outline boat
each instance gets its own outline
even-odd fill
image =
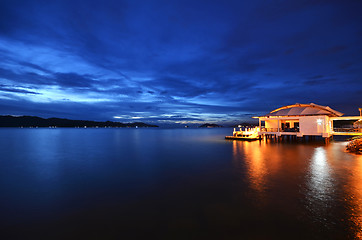
[[[245,131],[242,131],[241,127],[239,131],[234,130],[236,129],[234,127],[233,136],[225,136],[225,139],[230,140],[242,140],[251,141],[260,139],[259,133],[260,129],[257,127],[253,128],[246,128]]]

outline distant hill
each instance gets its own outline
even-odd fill
[[[222,126],[215,124],[206,123],[198,127],[201,128],[218,128],[222,127]]]
[[[50,127],[54,126],[59,127],[159,127],[156,125],[151,125],[140,122],[130,123],[111,122],[111,121],[102,122],[81,120],[72,120],[60,118],[50,118],[46,119],[38,117],[32,116],[0,116],[0,127]]]

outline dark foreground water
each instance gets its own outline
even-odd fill
[[[227,141],[222,138],[231,133],[231,129],[180,129],[176,130],[158,129],[0,129],[0,239],[148,239],[152,237],[160,239],[362,239],[362,157],[344,152],[346,142],[333,142],[327,146],[322,143],[271,143],[263,141],[247,142]]]

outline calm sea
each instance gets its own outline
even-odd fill
[[[327,146],[322,143],[275,143],[262,141],[246,142],[224,140],[224,135],[231,135],[232,129],[0,129],[0,239],[150,239],[283,239],[362,239],[362,156],[344,152],[346,142],[333,142]]]

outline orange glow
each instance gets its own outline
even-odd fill
[[[251,188],[260,193],[264,191],[265,187],[266,167],[264,162],[263,155],[259,150],[257,145],[260,143],[256,142],[241,142],[233,141],[233,155],[237,161],[244,161],[241,158],[242,155],[246,156],[245,162],[248,169],[248,177]]]
[[[249,142],[244,145],[244,150],[248,158],[247,164],[248,168],[248,173],[250,181],[252,188],[261,193],[265,190],[265,186],[267,171],[267,169],[265,165],[265,160],[262,153],[260,149],[256,150],[252,143]]]
[[[247,180],[250,185],[250,187],[253,191],[252,194],[255,194],[255,198],[258,203],[261,204],[268,198],[266,198],[268,183],[270,178],[277,175],[279,170],[279,154],[273,154],[274,148],[267,147],[264,145],[268,144],[264,141],[246,142],[248,141],[233,141],[233,152],[234,160],[236,164],[245,164],[247,175]]]
[[[353,169],[354,170],[352,174],[351,173],[350,184],[351,185],[349,189],[351,190],[350,195],[351,195],[350,199],[352,207],[351,210],[352,211],[350,220],[354,223],[357,229],[359,229],[356,233],[356,239],[362,239],[362,156],[358,156],[358,160],[354,161],[355,165]]]
[[[355,239],[362,239],[362,156],[350,153],[346,155],[343,151],[346,145],[336,145],[332,146],[328,146],[327,157],[329,159],[334,159],[338,156],[340,159],[343,154],[344,165],[341,167],[339,162],[334,161],[330,161],[330,166],[334,169],[338,169],[339,172],[345,176],[348,176],[347,181],[345,185],[345,201],[348,205],[349,213],[349,221],[353,223],[355,229]]]
[[[341,143],[335,143],[328,145],[300,144],[286,144],[270,143],[264,140],[252,142],[233,141],[233,161],[240,174],[241,180],[245,182],[248,186],[246,194],[254,200],[253,204],[260,209],[269,206],[282,209],[286,204],[299,210],[304,209],[304,216],[314,220],[318,226],[331,228],[336,224],[342,228],[347,227],[351,229],[350,233],[354,234],[355,239],[362,239],[362,156],[344,152],[345,144]],[[335,211],[336,218],[331,219],[329,213]]]

